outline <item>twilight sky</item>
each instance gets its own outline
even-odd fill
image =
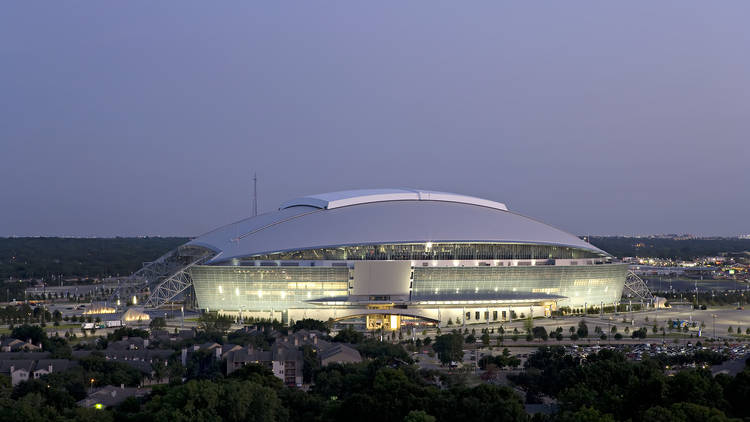
[[[336,190],[382,187],[409,187],[456,192],[506,202],[510,208],[577,234],[633,234],[683,232],[710,235],[750,234],[750,5],[747,1],[521,2],[474,1],[346,2],[171,1],[85,2],[4,2],[0,7],[0,235],[71,235],[75,236],[196,235],[251,214],[252,172],[259,176],[259,211],[270,211],[291,197]]]

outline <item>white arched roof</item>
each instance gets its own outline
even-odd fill
[[[355,190],[334,192],[314,195],[293,199],[282,204],[279,209],[284,209],[296,206],[309,206],[324,209],[332,209],[347,206],[378,202],[415,200],[452,202],[476,205],[507,211],[508,210],[505,204],[475,197],[443,192],[407,189],[369,189],[367,190]]]
[[[498,242],[559,245],[584,249],[604,254],[601,250],[575,236],[519,214],[508,211],[503,203],[448,193],[397,189],[375,190],[337,192],[306,197],[286,202],[278,210],[230,224],[196,238],[187,245],[206,247],[217,252],[211,263],[218,263],[232,259],[261,254],[305,249],[364,244],[438,242]]]

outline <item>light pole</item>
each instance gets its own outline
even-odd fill
[[[713,322],[713,337],[715,340],[716,336],[715,325],[715,320],[717,316],[716,314],[712,314]]]

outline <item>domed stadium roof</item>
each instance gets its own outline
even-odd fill
[[[209,248],[218,254],[208,263],[219,263],[236,258],[279,252],[352,245],[436,242],[512,243],[556,245],[583,249],[606,255],[606,253],[573,235],[508,210],[504,203],[449,193],[401,189],[380,189],[336,192],[310,196],[287,201],[277,210],[230,224],[196,238],[186,245]]]

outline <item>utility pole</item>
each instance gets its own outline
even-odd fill
[[[253,181],[254,185],[253,194],[253,216],[257,216],[257,173],[254,173]]]

